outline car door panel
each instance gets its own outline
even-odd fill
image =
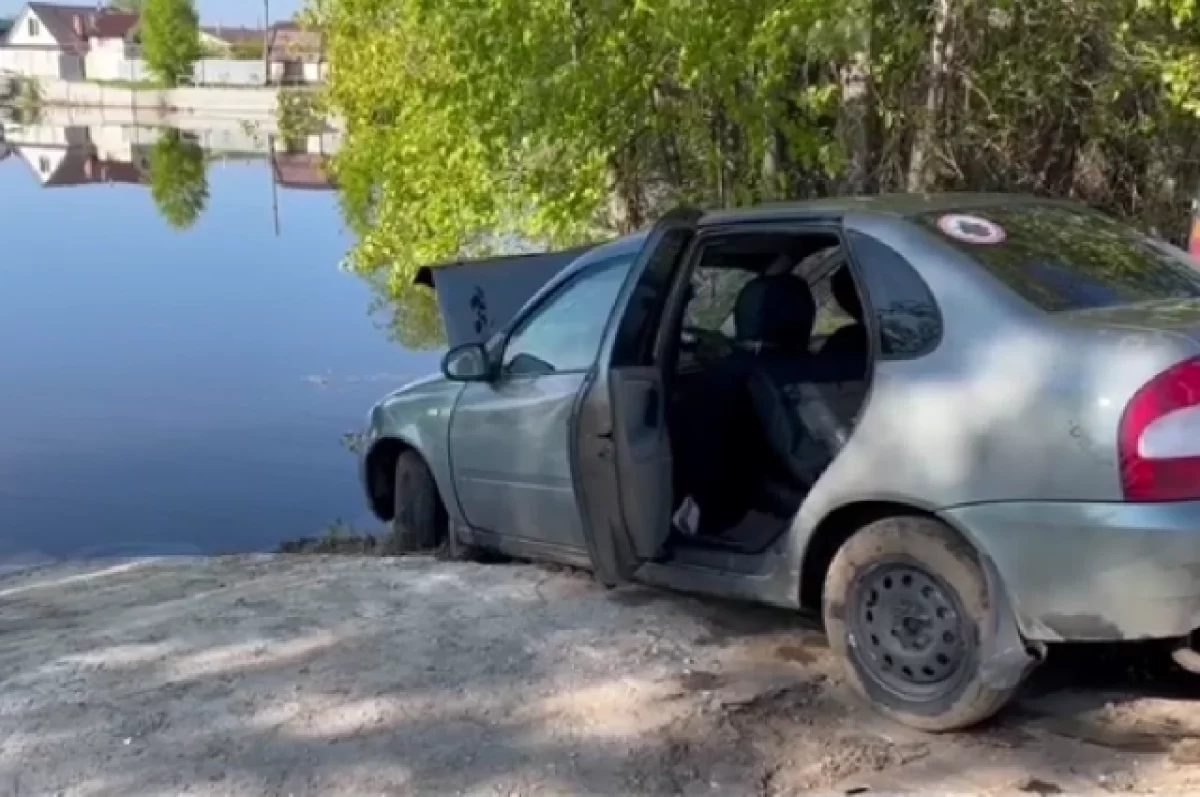
[[[666,417],[666,398],[662,368],[648,356],[642,342],[654,340],[662,304],[677,265],[694,236],[697,213],[686,211],[661,221],[646,240],[605,337],[595,375],[583,389],[575,425],[574,465],[585,539],[597,578],[610,585],[631,579],[643,563],[659,555],[670,532],[673,475]]]
[[[570,419],[586,374],[576,372],[532,377],[503,378],[494,383],[475,383],[467,386],[457,406],[451,429],[451,454],[460,507],[470,525],[497,533],[579,548],[584,546],[571,471],[569,435]]]
[[[648,520],[654,529],[669,530],[672,492],[672,456],[665,416],[665,399],[660,368],[652,366],[633,366],[611,370],[609,376],[609,388],[612,399],[615,428],[620,436],[615,448],[618,484],[623,497],[622,507],[627,526]],[[661,552],[662,538],[658,535],[635,535],[632,539],[632,546],[640,560],[656,558]]]
[[[594,370],[605,330],[637,249],[604,258],[604,248],[596,249],[594,262],[584,259],[522,312],[511,331],[488,352],[495,370],[490,380],[468,384],[458,402],[450,430],[450,448],[460,507],[469,526],[511,540],[523,540],[578,552],[585,550],[571,457],[573,420],[580,392]]]

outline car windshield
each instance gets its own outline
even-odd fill
[[[1084,208],[1031,202],[952,212],[927,213],[918,217],[918,221],[971,257],[1020,296],[1045,311],[1054,312],[1118,306],[1147,301],[1200,297],[1200,271],[1184,252],[1150,238],[1125,225]]]

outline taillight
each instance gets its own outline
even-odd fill
[[[1137,391],[1123,412],[1119,433],[1119,454],[1122,486],[1126,500],[1148,502],[1200,499],[1200,357],[1182,362],[1161,373]]]

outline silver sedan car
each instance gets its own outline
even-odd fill
[[[643,233],[573,252],[447,264],[419,276],[438,295],[451,343],[440,374],[395,390],[370,411],[361,472],[370,504],[405,550],[439,549],[456,558],[486,551],[584,566],[608,586],[633,581],[819,613],[854,687],[882,712],[911,726],[934,731],[969,727],[1001,709],[1052,643],[1172,639],[1180,664],[1195,669],[1194,632],[1200,625],[1200,274],[1184,252],[1081,206],[1009,194],[856,198],[705,213],[680,210]]]

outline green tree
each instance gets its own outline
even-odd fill
[[[174,228],[183,230],[192,227],[205,210],[209,194],[204,153],[200,146],[177,130],[168,130],[154,145],[150,155],[150,181],[152,196],[161,215]]]
[[[417,266],[487,249],[510,234],[537,244],[562,245],[641,227],[679,201],[718,206],[846,192],[914,190],[1020,191],[1077,198],[1173,238],[1182,234],[1189,201],[1200,186],[1200,27],[1196,0],[925,0],[481,0],[451,4],[414,0],[310,0],[307,21],[323,29],[332,70],[324,105],[346,121],[347,139],[333,166],[347,222],[359,237],[350,264],[365,274],[383,273],[399,296]]]
[[[199,33],[199,19],[192,0],[145,0],[141,12],[141,39],[144,57],[151,72],[167,86],[176,86],[192,75],[194,64],[202,55]]]

